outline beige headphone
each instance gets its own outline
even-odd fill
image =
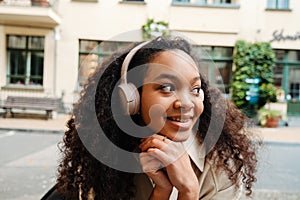
[[[122,64],[121,73],[121,82],[118,87],[119,89],[119,94],[121,99],[121,103],[126,115],[133,115],[138,113],[140,106],[140,96],[138,90],[134,84],[132,83],[127,83],[127,71],[131,60],[137,51],[141,49],[144,46],[149,43],[149,40],[138,45],[131,50],[127,55],[124,60]]]

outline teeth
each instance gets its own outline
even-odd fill
[[[183,119],[171,117],[170,119],[174,121],[177,121],[183,123],[188,122],[188,119]]]

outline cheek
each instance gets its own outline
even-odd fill
[[[146,124],[149,124],[151,122],[151,118],[155,119],[153,115],[157,115],[158,112],[154,112],[153,105],[157,104],[157,100],[156,102],[155,98],[152,98],[148,96],[144,96],[140,99],[142,100],[141,107],[141,114],[143,119]],[[150,116],[151,115],[153,116]]]
[[[141,107],[141,114],[142,118],[146,124],[149,124],[150,122],[149,109],[149,105],[147,104],[142,104]]]
[[[204,106],[202,100],[200,103],[199,101],[196,107],[196,111],[195,109],[197,116],[197,117],[201,117],[199,116],[203,113],[204,109]]]
[[[156,132],[160,132],[162,129],[165,123],[164,117],[165,113],[165,108],[158,104],[151,104],[151,102],[148,103],[150,104],[143,105],[141,109],[141,115],[144,122],[147,127],[155,131]]]
[[[153,119],[152,121],[157,122],[158,121],[162,119],[162,117],[166,115],[166,110],[167,110],[166,106],[163,101],[159,98],[151,97],[142,97],[142,102],[145,102],[141,104],[141,114],[143,119],[146,124],[148,124],[151,122],[151,119]]]

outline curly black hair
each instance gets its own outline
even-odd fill
[[[62,155],[62,159],[58,169],[58,173],[57,186],[60,193],[71,199],[78,199],[80,195],[83,200],[88,199],[89,194],[93,189],[94,199],[132,199],[135,195],[135,187],[133,181],[134,173],[125,172],[114,169],[98,161],[91,152],[91,149],[100,149],[102,157],[112,155],[99,131],[99,125],[107,137],[116,145],[121,148],[132,152],[136,150],[140,142],[140,139],[127,134],[119,128],[114,118],[112,111],[113,106],[120,106],[118,101],[113,101],[112,96],[112,92],[120,80],[121,66],[127,54],[138,43],[134,43],[124,49],[113,54],[102,62],[95,72],[89,77],[88,82],[81,93],[79,102],[74,106],[73,114],[67,123],[68,130],[65,133],[61,149]],[[201,79],[201,88],[203,89],[205,97],[204,102],[204,110],[200,117],[197,133],[198,138],[200,142],[204,143],[208,154],[205,158],[214,162],[218,169],[222,169],[226,171],[230,180],[237,186],[240,184],[241,177],[248,195],[251,195],[253,184],[256,180],[255,176],[257,161],[256,150],[257,152],[257,143],[250,136],[251,133],[247,126],[251,121],[239,110],[230,101],[225,99],[219,90],[211,86],[204,75],[200,73]],[[158,37],[139,50],[132,59],[129,66],[129,70],[141,65],[148,63],[162,51],[178,49],[183,51],[192,56],[197,64],[202,65],[197,59],[192,47],[186,40],[178,37],[174,38]],[[138,124],[140,120],[138,116],[131,116]],[[94,119],[86,116],[94,112],[96,116]],[[89,149],[83,144],[83,140],[89,144]],[[133,80],[135,77],[127,77]]]

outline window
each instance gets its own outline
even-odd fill
[[[145,3],[145,1],[143,0],[120,0],[123,2],[132,2],[135,3],[133,2],[140,3]]]
[[[173,3],[183,3],[187,4],[204,5],[213,5],[228,4],[226,5],[231,4],[235,4],[235,1],[231,0],[173,0]]]
[[[101,60],[115,51],[119,49],[121,49],[128,45],[130,42],[105,41],[84,40],[79,40],[79,70],[78,81],[80,86],[83,86],[86,82],[88,78],[89,75],[94,72]]]
[[[44,37],[34,36],[7,35],[7,58],[8,62],[7,79],[7,83],[11,85],[17,85],[30,86],[28,85],[43,86],[43,74],[44,52]]]
[[[78,2],[98,2],[98,0],[73,0],[71,1]]]
[[[300,101],[300,68],[292,67],[289,70],[289,94],[291,99],[295,100]]]
[[[268,0],[267,4],[267,8],[272,9],[289,9],[289,0]]]
[[[277,61],[277,64],[275,66],[273,72],[274,70],[274,83],[276,87],[281,88],[283,85],[283,74],[284,64],[282,62],[284,61],[285,57],[285,51],[283,50],[276,50],[275,53]]]
[[[276,60],[276,64],[274,68],[274,83],[278,89],[279,88],[280,88],[284,89],[286,98],[289,99],[293,99],[299,101],[300,99],[300,51],[298,50],[281,50],[277,49],[276,51],[275,49]]]
[[[232,76],[232,62],[233,48],[231,47],[221,47],[207,46],[203,46],[199,49],[203,48],[204,52],[202,56],[203,64],[204,68],[202,69],[207,76],[210,82],[219,88],[219,89],[227,94],[229,94],[230,85]]]
[[[191,0],[173,0],[174,3],[178,3],[176,2],[181,3],[191,3]]]
[[[232,0],[213,0],[213,3],[216,4],[229,3],[230,5],[231,1]]]

